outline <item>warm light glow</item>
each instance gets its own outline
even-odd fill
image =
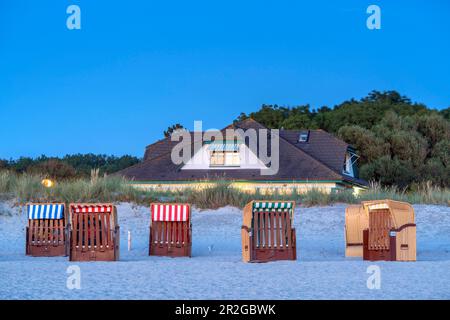
[[[361,192],[365,190],[365,189],[357,187],[353,187],[353,194],[354,196],[358,196]]]
[[[55,183],[52,180],[48,179],[43,179],[41,183],[44,187],[49,188],[53,187]]]

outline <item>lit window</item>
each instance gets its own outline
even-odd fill
[[[344,168],[344,172],[349,174],[350,172],[351,174],[352,169],[351,156],[348,154],[346,154]]]
[[[240,155],[238,151],[212,151],[211,153],[210,162],[210,166],[240,166]]]
[[[358,159],[359,158],[355,153],[351,152],[347,152],[345,158],[345,160],[343,168],[343,173],[347,175],[349,175],[353,177],[355,174],[354,169],[354,165],[355,163]]]
[[[308,141],[309,133],[308,131],[303,131],[305,132],[301,132],[299,136],[299,142],[306,142]]]

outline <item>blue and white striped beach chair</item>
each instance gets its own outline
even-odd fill
[[[68,230],[66,226],[65,211],[65,204],[61,203],[32,203],[27,204],[28,224],[26,231],[26,254],[33,256],[64,256],[68,255]]]

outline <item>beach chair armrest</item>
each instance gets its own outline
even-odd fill
[[[243,225],[242,227],[241,225],[241,230],[246,231],[249,236],[253,235],[252,234],[252,228],[246,227],[248,226]]]
[[[26,242],[25,247],[26,255],[30,254],[29,253],[29,240],[30,242],[29,235],[29,228],[30,227],[26,226]]]

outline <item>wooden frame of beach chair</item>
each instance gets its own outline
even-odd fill
[[[68,254],[69,235],[65,207],[65,203],[27,203],[28,224],[26,228],[26,255],[38,257],[63,256],[67,256]]]
[[[151,219],[149,245],[149,255],[176,257],[191,257],[192,243],[191,207],[189,204],[171,203],[153,203],[150,205]]]
[[[118,224],[117,209],[113,204],[109,203],[104,204],[100,203],[73,203],[69,205],[70,219],[71,240],[70,249],[70,261],[115,261],[119,260],[120,246],[120,228]]]
[[[244,207],[243,214],[243,224],[241,228],[242,244],[242,257],[244,262],[266,262],[278,260],[296,260],[296,233],[293,227],[293,222],[295,202],[291,201],[252,201]]]
[[[345,244],[346,242],[345,255],[347,257],[363,257],[363,230],[368,228],[369,222],[369,218],[368,214],[364,209],[363,205],[351,205],[346,208],[345,215]]]
[[[416,228],[414,210],[412,206],[408,203],[390,200],[379,200],[375,201],[362,202],[363,207],[367,211],[369,218],[368,228],[364,229],[363,234],[363,259],[374,261],[380,260],[393,261],[416,261]]]

